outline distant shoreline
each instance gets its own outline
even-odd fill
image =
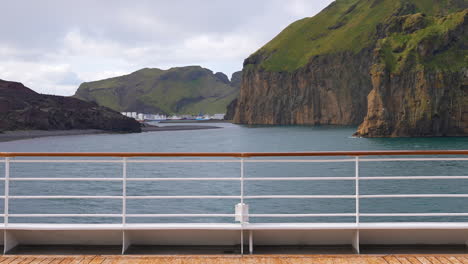
[[[163,124],[174,123],[232,123],[232,121],[228,120],[162,120],[164,121],[159,121],[159,123],[165,123]]]
[[[10,131],[5,131],[2,133],[0,133],[0,142],[5,142],[18,140],[38,138],[43,137],[66,136],[84,135],[105,134],[122,134],[103,130],[91,129],[82,129],[84,130],[75,129],[73,130],[32,130]],[[142,132],[173,131],[195,130],[206,129],[217,129],[222,127],[210,126],[204,126],[182,125],[178,125],[174,126],[168,126],[162,127],[152,126],[142,127]]]

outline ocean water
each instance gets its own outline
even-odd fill
[[[368,139],[351,137],[356,127],[259,126],[242,126],[224,123],[220,123],[221,129],[204,130],[154,132],[135,134],[107,134],[40,138],[0,143],[0,152],[242,152],[384,150],[468,149],[468,138],[410,138]],[[10,214],[119,214],[122,210],[122,201],[109,199],[9,199]],[[468,213],[468,198],[377,198],[360,200],[360,213]],[[468,176],[468,161],[394,161],[390,162],[360,162],[360,176]],[[235,199],[140,199],[127,201],[127,214],[175,214],[186,213],[203,214],[208,213],[231,214],[239,200]],[[128,177],[240,177],[240,164],[231,162],[214,163],[128,163]],[[245,162],[245,177],[324,177],[329,176],[354,177],[355,167],[354,162],[338,163],[323,163]],[[240,195],[240,185],[238,181],[175,181],[127,182],[127,195]],[[122,177],[122,165],[118,163],[11,163],[11,177]],[[355,195],[355,181],[245,181],[245,195]],[[355,213],[355,199],[247,199],[252,214]],[[122,195],[122,184],[118,181],[95,182],[79,181],[65,182],[61,181],[11,181],[10,195]],[[408,180],[360,181],[360,194],[468,194],[468,180]],[[74,223],[119,223],[121,218],[85,218],[81,217],[55,218],[10,217],[9,222]],[[249,222],[354,222],[355,217],[251,218]],[[439,221],[468,221],[468,217],[361,217],[360,222]],[[160,223],[165,222],[234,222],[233,218],[127,218],[128,222]],[[0,176],[4,177],[4,165],[0,162]],[[3,195],[3,182],[0,182],[0,194]]]

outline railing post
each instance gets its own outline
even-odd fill
[[[10,168],[10,159],[11,158],[7,157],[5,159],[5,172],[4,191],[4,222],[5,228],[8,224],[9,208],[9,188]]]
[[[241,158],[241,169],[240,167],[241,173],[240,177],[241,183],[241,201],[242,205],[244,202],[244,158]]]
[[[241,166],[240,171],[241,169],[241,176],[240,174],[241,180],[240,178],[241,183],[241,187],[240,185],[241,191],[241,204],[243,207],[244,203],[244,158],[241,158]],[[243,231],[244,215],[243,216],[244,211],[242,207],[241,223],[240,221],[241,227],[241,255],[245,254],[244,253],[244,235],[243,237],[244,229]]]
[[[245,254],[244,253],[244,223],[248,222],[249,216],[248,207],[249,206],[244,203],[244,158],[241,158],[240,161],[240,203],[236,204],[235,207],[235,221],[241,222],[240,223],[240,227],[241,225],[240,232],[241,255]]]
[[[355,210],[356,218],[355,216],[356,225],[356,229],[352,243],[352,245],[354,249],[357,254],[360,254],[360,232],[359,228],[360,222],[360,203],[359,196],[360,198],[359,185],[359,156],[356,156],[355,159]]]
[[[356,196],[355,200],[356,218],[356,224],[359,225],[360,219],[360,211],[359,204],[360,206],[359,199],[359,157],[355,157],[355,196]]]
[[[244,203],[245,186],[244,185],[245,182],[244,179],[245,172],[244,167],[244,158],[241,158],[240,161],[240,203],[236,205],[235,210],[236,217],[236,221],[239,221],[241,226],[241,253],[243,256],[244,252],[244,224],[249,222],[249,209],[248,205]],[[252,238],[252,234],[253,233],[249,232],[249,251],[251,255],[253,251]]]
[[[122,225],[124,226],[126,223],[126,209],[127,183],[127,159],[125,156],[122,160],[123,167],[122,192]]]

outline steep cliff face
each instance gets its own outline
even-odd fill
[[[58,130],[81,129],[96,129],[120,132],[141,132],[141,128],[139,123],[133,119],[128,118],[113,110],[74,98],[39,94],[24,86],[20,83],[0,80],[0,131],[27,130]]]
[[[386,37],[380,40],[375,51],[375,58],[376,62],[371,70],[373,89],[368,97],[368,113],[355,135],[368,137],[409,136],[463,136],[468,135],[468,57],[467,46],[468,10],[436,18],[424,16],[420,14],[410,15],[393,19],[386,30]]]
[[[235,122],[250,124],[301,124],[314,125],[323,124],[346,125],[352,124],[357,125],[362,121],[366,113],[367,107],[365,98],[371,89],[371,83],[366,72],[371,63],[365,59],[371,51],[363,50],[360,54],[343,53],[332,55],[316,56],[313,63],[293,72],[276,72],[250,68],[253,58],[247,59],[240,97],[237,107],[238,111],[235,116]]]
[[[227,120],[232,121],[234,118],[235,113],[237,109],[238,99],[237,97],[229,103],[226,108],[226,113],[224,119]],[[233,73],[231,79],[231,85],[237,89],[239,91],[242,83],[242,75],[243,75],[242,71],[238,71]]]
[[[233,85],[224,73],[214,73],[210,70],[197,66],[172,68],[168,70],[152,69],[143,69],[127,75],[99,81],[82,83],[74,96],[87,101],[91,101],[121,112],[133,112],[154,113],[175,114],[224,113],[226,107],[238,94],[239,88]]]
[[[244,62],[242,85],[234,121],[247,124],[314,124],[361,125],[356,135],[363,136],[408,136],[463,135],[463,109],[466,104],[462,91],[466,85],[467,48],[466,33],[466,1],[450,1],[402,0],[337,0],[316,16],[295,22]]]

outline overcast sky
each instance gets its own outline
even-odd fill
[[[168,69],[175,66],[200,65],[216,72],[221,71],[229,76],[242,68],[243,60],[271,39],[293,21],[314,15],[332,2],[332,0],[239,0],[233,1],[219,0],[91,0],[16,0],[2,2],[0,21],[0,79],[21,82],[38,92],[62,95],[72,95],[81,82],[98,80],[129,73],[145,67]]]

